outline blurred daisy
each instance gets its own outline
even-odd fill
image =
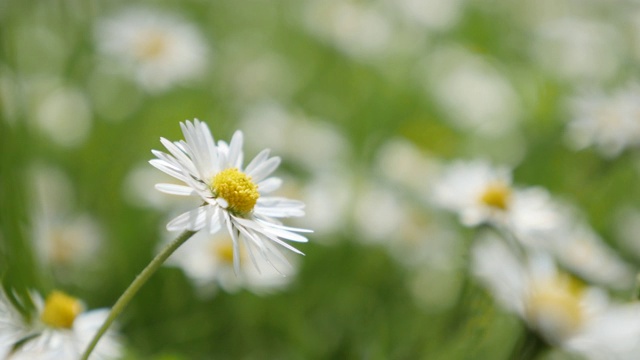
[[[150,91],[162,91],[182,82],[189,80],[197,79],[206,69],[208,51],[205,40],[196,28],[192,25],[171,14],[165,14],[147,9],[136,8],[126,10],[111,18],[101,21],[98,25],[96,32],[97,46],[101,52],[117,60],[134,74],[136,80],[141,86]]]
[[[473,252],[473,272],[491,291],[499,304],[525,321],[528,326],[536,331],[550,344],[581,355],[588,359],[636,359],[640,346],[637,340],[640,335],[640,304],[613,304],[602,289],[587,286],[566,274],[562,273],[548,257],[539,255],[518,259],[503,242],[493,237],[485,237],[477,242]]]
[[[333,174],[345,171],[338,167],[348,160],[352,152],[348,141],[341,132],[325,120],[311,118],[305,114],[293,111],[278,103],[264,103],[250,108],[242,120],[241,128],[253,130],[247,136],[247,141],[253,149],[270,146],[272,150],[284,155],[290,160],[307,170],[320,175],[326,175],[328,171]]]
[[[182,269],[185,273],[199,288],[203,292],[214,291],[218,287],[228,292],[235,292],[243,288],[258,294],[264,294],[284,287],[290,283],[297,270],[294,266],[283,269],[281,273],[267,264],[264,258],[260,257],[256,258],[257,267],[252,265],[244,245],[240,244],[240,264],[241,272],[236,275],[234,268],[234,255],[233,242],[229,234],[220,232],[215,234],[202,231],[196,234],[186,243],[177,249],[175,253],[168,259],[167,264],[174,265]],[[265,242],[265,246],[273,246],[270,244]]]
[[[475,161],[459,161],[445,167],[439,179],[433,184],[433,200],[439,206],[458,214],[462,223],[467,226],[475,226],[485,222],[504,222],[507,212],[512,206],[512,182],[510,169],[503,167],[496,167],[485,161],[479,160]]]
[[[36,307],[38,316],[28,323],[24,321],[18,324],[12,323],[10,328],[6,326],[4,316],[0,330],[0,354],[8,354],[7,359],[18,360],[43,360],[66,359],[78,359],[108,315],[108,309],[101,309],[84,312],[84,305],[77,299],[58,291],[54,291],[44,301],[39,295],[34,294],[32,299]],[[114,333],[109,331],[98,345],[92,355],[92,359],[117,359],[121,357],[121,346]],[[12,319],[16,320],[17,312],[3,295],[1,309],[13,312]]]
[[[625,58],[625,44],[620,40],[625,37],[617,30],[618,26],[613,26],[603,21],[574,17],[562,17],[542,22],[533,32],[531,39],[533,57],[544,69],[561,78],[569,80],[585,80],[592,81],[604,80],[614,76],[621,64],[621,60]]]
[[[282,181],[278,178],[268,176],[276,169],[280,162],[280,157],[269,157],[270,150],[266,149],[259,153],[247,166],[243,168],[243,134],[237,130],[229,144],[220,140],[216,145],[208,127],[205,123],[196,120],[192,123],[188,121],[180,124],[186,141],[172,142],[161,137],[162,144],[166,147],[170,154],[154,150],[152,152],[158,158],[150,161],[153,166],[183,182],[186,185],[166,184],[157,184],[156,189],[172,195],[195,196],[205,203],[196,209],[183,213],[168,223],[167,229],[171,231],[205,231],[213,235],[224,228],[232,238],[233,246],[234,270],[239,274],[241,241],[254,265],[259,267],[253,252],[256,249],[260,255],[275,268],[272,258],[284,264],[288,263],[279,250],[266,243],[273,242],[296,253],[302,253],[285,241],[308,242],[307,238],[297,232],[312,232],[304,229],[283,226],[278,218],[304,216],[304,204],[299,201],[278,197],[264,196],[280,188]]]
[[[74,213],[71,206],[74,202],[73,185],[67,175],[57,168],[42,164],[32,167],[30,177],[33,181],[34,209],[34,225],[32,237],[34,241],[34,248],[43,263],[58,269],[70,268],[80,265],[84,266],[97,254],[103,241],[103,230],[97,220],[87,213]],[[73,271],[68,275],[74,275]]]
[[[634,282],[634,271],[632,267],[620,258],[618,254],[608,246],[580,215],[578,211],[568,204],[553,198],[549,192],[543,188],[535,187],[515,191],[514,196],[515,200],[513,208],[510,214],[510,229],[519,241],[527,247],[544,251],[550,254],[565,267],[580,276],[588,280],[608,287],[622,289],[629,288]]]
[[[487,59],[458,46],[454,45],[437,48],[429,52],[429,56],[425,58],[421,65],[424,76],[420,77],[425,88],[427,97],[435,99],[450,120],[453,125],[464,131],[470,131],[486,137],[496,137],[514,132],[522,116],[522,110],[521,100],[511,81],[501,69],[493,64]]]
[[[591,146],[595,147],[603,156],[610,157],[618,156],[624,149],[640,144],[640,87],[635,84],[616,91],[609,95],[597,93],[588,94],[576,97],[570,103],[572,116],[567,128],[567,137],[571,145],[578,150]]]
[[[309,27],[313,34],[324,39],[349,56],[363,60],[379,57],[387,53],[392,42],[394,28],[380,5],[350,1],[333,1],[313,1],[307,3],[304,12],[305,25]]]

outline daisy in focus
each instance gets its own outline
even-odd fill
[[[523,257],[516,256],[508,246],[495,237],[486,237],[479,240],[473,250],[472,272],[491,292],[502,307],[518,316],[532,329],[544,338],[548,344],[561,348],[566,351],[582,355],[587,359],[637,359],[640,346],[637,340],[640,336],[640,306],[636,303],[624,304],[612,302],[603,289],[586,285],[560,270],[550,258],[540,253]]]
[[[0,355],[3,359],[24,360],[79,359],[82,353],[109,313],[109,309],[99,309],[86,312],[81,301],[59,291],[54,291],[44,300],[37,294],[33,294],[31,299],[36,308],[37,314],[30,322],[25,321],[3,293],[0,297],[0,313],[2,317],[0,324]],[[122,355],[121,346],[115,333],[109,331],[94,351],[92,359],[102,360],[119,359]]]
[[[240,274],[241,243],[248,253],[248,257],[258,270],[259,267],[255,252],[275,268],[279,269],[276,263],[288,265],[288,261],[273,243],[299,254],[303,254],[287,242],[308,242],[307,238],[299,234],[311,232],[305,229],[283,226],[279,219],[304,216],[304,204],[299,201],[267,195],[280,188],[282,181],[278,178],[270,176],[280,163],[280,157],[270,157],[270,150],[266,149],[259,153],[247,166],[243,167],[244,154],[242,150],[243,134],[239,131],[235,132],[229,144],[221,140],[216,144],[207,125],[197,119],[193,122],[187,121],[180,124],[186,140],[174,142],[161,138],[161,142],[171,154],[155,150],[151,152],[158,158],[149,161],[151,165],[183,182],[186,185],[166,184],[157,184],[156,189],[167,194],[196,197],[204,202],[201,206],[180,215],[167,224],[168,231],[203,231],[214,234],[220,231],[227,231],[233,242],[233,261],[235,273]]]
[[[129,71],[133,73],[137,82],[145,89],[154,92],[166,90],[175,85],[188,80],[196,79],[204,72],[207,62],[208,49],[205,40],[195,26],[172,15],[141,8],[133,8],[125,11],[111,18],[101,21],[97,28],[96,35],[98,50],[117,61]]]

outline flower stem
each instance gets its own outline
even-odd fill
[[[520,338],[515,345],[509,357],[510,360],[535,360],[544,352],[549,349],[549,345],[539,335],[529,328],[525,328]]]
[[[115,319],[124,309],[143,285],[158,269],[172,253],[195,233],[194,231],[185,231],[164,248],[142,271],[134,280],[115,303],[108,316],[103,324],[94,336],[82,356],[81,360],[87,360],[89,356],[97,344],[100,339],[106,332]]]

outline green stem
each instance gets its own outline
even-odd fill
[[[158,269],[172,253],[195,233],[194,231],[185,231],[164,248],[142,271],[134,280],[115,303],[105,321],[93,338],[82,356],[81,360],[87,360],[89,356],[97,344],[100,339],[106,332],[115,319],[124,309],[143,285]]]
[[[529,328],[525,328],[520,338],[515,345],[509,357],[509,360],[535,360],[550,347],[541,336]]]

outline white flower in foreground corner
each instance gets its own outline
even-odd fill
[[[10,327],[0,325],[0,354],[11,360],[44,360],[67,359],[79,359],[93,337],[108,315],[109,309],[100,309],[84,312],[84,306],[79,300],[58,291],[53,291],[44,301],[38,295],[34,295],[32,299],[37,308],[37,315],[30,323],[13,321]],[[91,359],[103,360],[112,359],[117,359],[121,357],[121,346],[113,332],[109,331],[102,339],[93,353]],[[20,316],[4,296],[0,299],[3,303],[0,307],[4,309],[11,309],[15,315],[14,319]],[[4,317],[0,323],[4,322]]]
[[[251,263],[244,245],[240,244],[240,263],[241,273],[236,274],[234,270],[233,242],[228,233],[220,232],[213,235],[201,230],[176,250],[174,254],[166,262],[181,268],[204,295],[209,295],[219,287],[228,292],[235,292],[243,288],[257,294],[266,294],[284,287],[290,283],[297,270],[293,261],[293,266],[282,269],[282,273],[267,264],[263,257],[256,257],[257,268]],[[265,243],[266,246],[274,246],[269,243]],[[260,273],[256,269],[260,267]]]
[[[229,232],[233,242],[233,260],[236,273],[240,271],[240,242],[243,241],[252,263],[258,268],[254,250],[275,268],[272,258],[284,264],[289,264],[279,250],[266,244],[272,242],[297,253],[303,254],[285,241],[308,242],[307,238],[297,232],[312,232],[304,229],[283,226],[278,219],[304,215],[304,204],[299,201],[278,197],[265,196],[279,188],[282,182],[279,178],[269,176],[280,163],[280,157],[269,157],[270,150],[266,149],[259,153],[247,166],[243,168],[243,134],[237,130],[229,144],[221,141],[216,145],[207,125],[196,119],[193,123],[186,121],[181,126],[186,141],[172,142],[161,137],[162,143],[171,155],[155,150],[151,151],[158,159],[149,160],[151,164],[160,170],[182,181],[186,185],[166,184],[157,184],[155,188],[165,193],[184,196],[194,196],[201,199],[204,204],[173,219],[167,226],[168,231],[206,231],[213,234],[223,229]]]
[[[570,352],[578,353],[588,359],[637,359],[640,352],[640,303],[622,304],[610,302],[606,292],[599,288],[589,287],[559,270],[550,258],[543,255],[528,257],[522,260],[515,256],[505,243],[494,237],[487,237],[479,240],[473,251],[473,272],[489,289],[504,308],[516,314],[525,321],[528,326],[538,332],[548,343]]]

